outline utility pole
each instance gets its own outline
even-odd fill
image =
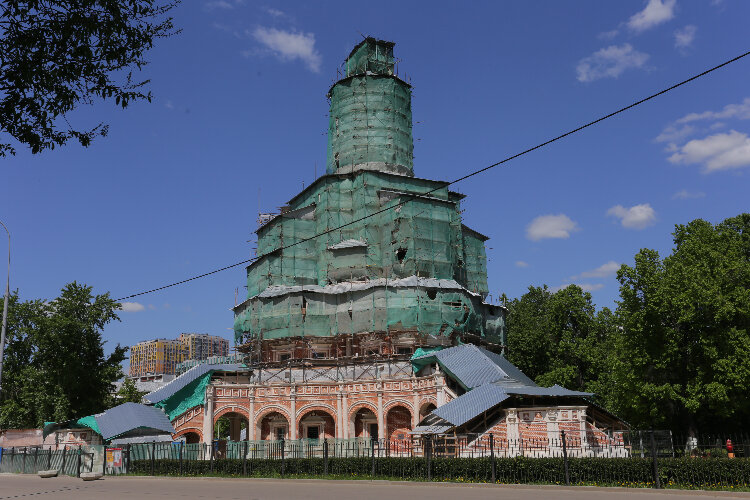
[[[4,355],[4,351],[6,335],[7,321],[9,298],[9,287],[10,265],[10,253],[11,249],[10,244],[10,234],[6,226],[0,220],[0,225],[2,225],[8,236],[8,256],[7,277],[5,293],[2,323],[2,327],[0,331],[0,393],[2,393],[2,374]]]

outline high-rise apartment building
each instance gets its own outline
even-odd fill
[[[132,377],[139,377],[151,374],[174,374],[176,365],[181,362],[186,360],[189,352],[185,344],[179,340],[159,339],[141,342],[131,347],[130,354],[130,362],[129,375]]]
[[[213,356],[227,356],[229,352],[229,344],[227,340],[219,336],[215,336],[207,334],[195,333],[182,333],[177,339],[187,347],[187,360],[203,360]]]

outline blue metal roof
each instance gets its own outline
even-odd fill
[[[174,379],[162,387],[144,396],[143,400],[149,403],[155,404],[164,400],[171,396],[184,387],[207,373],[214,371],[238,371],[246,369],[245,365],[239,364],[199,364]]]
[[[459,426],[467,422],[505,400],[509,397],[502,387],[492,384],[486,384],[470,391],[432,411],[432,415],[436,415],[454,426]]]
[[[120,436],[136,429],[161,431],[170,434],[174,434],[175,430],[167,417],[160,409],[135,403],[125,403],[94,416],[99,427],[100,433],[105,440],[109,440],[114,437]]]
[[[508,394],[517,395],[539,396],[558,397],[572,396],[577,397],[588,397],[593,396],[593,393],[575,391],[569,390],[556,384],[548,388],[540,387],[516,387],[512,388],[506,387],[504,389]]]
[[[553,397],[588,397],[594,394],[584,392],[572,391],[557,385],[547,388],[535,386],[525,386],[509,387],[505,386],[503,381],[493,383],[487,383],[464,394],[444,405],[439,407],[431,413],[456,426],[462,425],[508,399],[511,395]]]
[[[472,344],[465,344],[432,352],[414,359],[423,361],[433,357],[441,367],[467,389],[472,389],[491,382],[500,383],[506,386],[537,386],[534,382],[502,356]]]

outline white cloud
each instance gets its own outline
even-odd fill
[[[695,132],[695,128],[690,125],[684,125],[678,128],[676,125],[669,125],[662,131],[660,135],[655,138],[655,142],[669,142],[671,143],[678,142]]]
[[[627,22],[627,26],[634,31],[641,32],[668,21],[674,17],[674,11],[676,0],[649,0],[645,8],[641,11],[633,15]]]
[[[720,111],[716,112],[712,111],[707,111],[700,113],[691,113],[675,121],[675,123],[686,123],[701,120],[715,120],[731,118],[740,119],[750,119],[750,97],[746,97],[741,103],[735,104],[730,104],[726,106]]]
[[[581,274],[574,276],[569,279],[575,280],[591,278],[602,278],[607,277],[616,273],[620,268],[621,264],[614,261],[610,261],[592,270],[583,272]]]
[[[145,309],[144,305],[136,302],[123,302],[120,309],[124,312],[137,312],[142,311]]]
[[[687,199],[691,199],[702,198],[706,196],[704,192],[691,192],[685,189],[684,189],[675,193],[672,197],[673,200],[678,199],[684,200]]]
[[[270,15],[274,17],[284,17],[285,13],[282,11],[277,9],[271,8],[264,8],[265,12]]]
[[[530,265],[526,262],[521,260],[519,260],[515,262],[515,266],[521,268],[525,268],[529,266]]]
[[[649,55],[635,50],[630,44],[626,43],[621,45],[613,45],[601,49],[590,56],[580,60],[576,68],[577,75],[577,79],[582,82],[588,82],[607,77],[616,78],[628,69],[635,68],[641,68],[649,58]]]
[[[603,40],[607,40],[608,41],[613,39],[619,34],[619,30],[615,29],[614,30],[603,32],[598,34],[598,38]]]
[[[598,290],[604,287],[604,284],[598,283],[599,284],[583,283],[569,283],[563,284],[552,288],[549,290],[553,293],[555,293],[565,288],[566,288],[572,284],[579,286],[584,292],[590,292]]]
[[[526,237],[533,241],[538,241],[543,239],[552,238],[566,239],[570,237],[570,233],[580,229],[574,221],[564,214],[559,214],[555,215],[547,215],[539,216],[532,220],[526,229]]]
[[[320,72],[320,68],[322,61],[322,56],[315,48],[315,35],[312,33],[305,33],[280,30],[273,28],[258,27],[253,33],[254,38],[274,53],[277,57],[283,61],[291,61],[299,59],[304,62],[308,69],[316,73]]]
[[[704,173],[750,166],[750,138],[745,134],[732,129],[729,133],[721,133],[708,136],[702,139],[695,139],[678,148],[676,152],[668,158],[670,162],[676,164],[691,164],[698,163],[703,164]]]
[[[692,45],[697,31],[697,27],[693,25],[688,25],[683,28],[675,31],[674,33],[675,39],[675,47],[679,49],[685,49]]]
[[[623,227],[634,229],[642,229],[654,224],[656,220],[656,213],[650,204],[646,203],[626,208],[621,205],[617,205],[610,208],[606,214],[620,219]]]
[[[213,0],[205,3],[205,7],[210,10],[217,9],[222,9],[226,10],[233,9],[234,6],[226,0]]]

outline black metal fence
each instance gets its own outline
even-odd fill
[[[579,484],[643,487],[718,488],[750,488],[750,435],[681,437],[666,431],[637,431],[607,435],[580,434],[569,430],[530,439],[508,439],[505,435],[417,436],[410,440],[375,440],[367,438],[343,439],[217,442],[211,445],[176,442],[141,443],[106,449],[102,446],[78,447],[54,451],[37,448],[5,449],[0,462],[0,472],[34,473],[41,470],[58,469],[64,474],[77,475],[84,471],[162,475],[217,475],[267,477],[294,477],[385,478],[411,480],[500,483]]]
[[[68,447],[58,450],[46,449],[42,447],[21,447],[3,448],[0,460],[0,473],[24,473],[35,474],[41,471],[50,470],[57,470],[61,475],[79,476],[83,472],[102,472],[104,466],[103,461],[103,446],[90,445],[92,446],[82,446]]]

